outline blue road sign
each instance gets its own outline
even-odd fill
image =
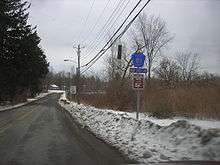
[[[145,68],[130,68],[130,72],[133,73],[147,73],[147,69]]]
[[[143,67],[144,65],[145,59],[145,55],[142,53],[135,53],[131,55],[132,65],[135,67]]]

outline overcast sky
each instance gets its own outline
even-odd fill
[[[57,71],[64,70],[69,71],[71,66],[76,64],[63,61],[66,58],[73,57],[73,60],[76,60],[76,54],[71,45],[79,43],[86,47],[82,51],[82,63],[84,63],[94,56],[104,43],[106,41],[107,33],[114,30],[122,21],[128,13],[137,2],[137,0],[56,0],[29,0],[32,5],[30,9],[30,18],[29,20],[32,25],[37,25],[38,32],[42,40],[41,44],[46,54],[51,66]],[[178,51],[191,51],[200,55],[203,69],[211,72],[220,74],[220,0],[152,0],[146,8],[144,12],[159,16],[166,21],[168,29],[175,37],[165,54],[171,55]],[[121,11],[128,1],[129,2],[125,10],[114,24],[113,28],[105,31],[102,40],[97,40],[97,34],[119,2],[121,5]],[[103,58],[91,69],[96,71],[100,70],[96,68],[103,68]],[[94,51],[89,54],[93,44],[99,45]],[[109,25],[107,29],[111,27]]]

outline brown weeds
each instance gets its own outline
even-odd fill
[[[146,85],[145,90],[142,92],[141,109],[142,112],[146,112],[153,116],[160,118],[164,118],[178,116],[190,117],[214,119],[220,119],[220,86],[218,85],[205,86],[191,85],[190,86],[180,85],[174,88],[167,88],[163,86],[158,83],[154,83],[150,86]],[[132,90],[130,86],[126,86],[121,89],[115,86],[106,90],[107,92],[103,94],[82,95],[82,103],[92,105],[99,108],[107,108],[119,110],[124,111],[135,111],[136,100],[136,96],[135,91]]]

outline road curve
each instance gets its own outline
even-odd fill
[[[59,110],[56,106],[56,102],[59,96],[58,94],[53,94],[33,103],[10,111],[0,112],[0,165],[108,165],[127,164],[132,163],[125,159],[120,153],[98,139],[84,129],[79,128],[72,120],[68,114]]]

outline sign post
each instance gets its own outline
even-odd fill
[[[136,116],[136,120],[140,119],[139,118],[140,104],[140,90],[137,90],[137,105]]]
[[[137,91],[137,104],[136,109],[137,107],[136,112],[136,117],[137,121],[139,119],[140,105],[140,96],[141,98],[140,94],[141,96],[140,90],[143,90],[144,88],[144,75],[142,74],[134,74],[133,77],[133,89]]]
[[[145,59],[145,55],[142,53],[135,53],[131,55],[132,65],[133,67],[130,68],[130,71],[133,75],[133,79],[132,86],[135,91],[136,89],[137,95],[136,113],[136,117],[137,121],[139,119],[140,105],[140,99],[141,95],[140,91],[144,89],[144,74],[147,73],[147,69],[145,67],[144,69]]]

